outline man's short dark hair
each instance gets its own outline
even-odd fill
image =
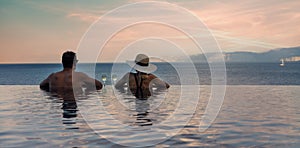
[[[67,51],[63,53],[62,58],[62,63],[64,68],[72,68],[75,61],[76,62],[77,62],[76,53],[75,53],[71,51]]]

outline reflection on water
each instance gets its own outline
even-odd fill
[[[53,103],[57,103],[61,104],[62,116],[62,123],[68,126],[66,129],[78,129],[78,127],[76,127],[76,123],[77,111],[78,111],[77,106],[76,99],[72,91],[65,93],[59,93],[61,94],[48,92],[43,92],[47,98],[49,100],[53,102]],[[82,99],[82,95],[77,97],[78,98]]]
[[[95,123],[99,123],[106,120],[109,122],[109,118],[101,113],[98,114],[99,107],[95,102],[100,101],[109,113],[116,119],[125,124],[139,128],[151,127],[163,121],[173,113],[178,103],[178,99],[179,87],[173,86],[166,93],[155,95],[157,96],[146,100],[138,100],[124,94],[123,99],[112,96],[109,86],[105,86],[107,90],[84,97],[76,102],[65,102],[58,98],[49,95],[39,90],[38,86],[0,86],[1,97],[0,106],[0,147],[99,147],[103,146],[110,147],[115,147],[119,146],[97,135],[87,124],[81,114],[80,109],[89,109],[90,118],[93,118]],[[206,86],[201,86],[201,95],[197,110],[192,119],[179,134],[158,145],[157,147],[228,147],[300,147],[300,113],[299,106],[300,86],[228,86],[224,102],[219,115],[209,129],[202,133],[198,132],[198,125],[207,103],[207,99],[210,93],[210,87]],[[99,125],[99,129],[108,133],[115,133],[117,129],[116,125]],[[130,141],[151,140],[142,138],[148,135],[140,135],[137,137],[131,133],[121,134],[116,136],[122,136],[131,137]],[[180,128],[183,126],[175,124],[173,128]]]
[[[77,105],[75,101],[70,102],[68,101],[64,101],[62,104],[63,114],[63,118],[72,118],[77,117],[77,110],[78,112],[77,108]]]
[[[152,119],[148,117],[150,106],[148,100],[144,99],[144,100],[139,99],[135,99],[135,105],[137,114],[133,116],[137,117],[136,118],[136,122],[135,123],[139,126],[148,126],[152,125]]]
[[[62,106],[63,114],[62,112],[63,116],[63,124],[76,124],[76,120],[72,119],[73,118],[77,117],[77,105],[75,101],[63,101]]]

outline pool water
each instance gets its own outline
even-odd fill
[[[136,100],[131,95],[123,94],[119,92],[112,91],[111,86],[107,86],[104,90],[85,96],[79,97],[77,103],[64,102],[60,99],[52,96],[45,92],[39,90],[38,85],[0,85],[1,100],[0,103],[0,147],[112,147],[123,146],[111,140],[109,137],[122,139],[121,143],[128,143],[128,145],[135,143],[151,144],[151,140],[155,140],[161,136],[154,133],[142,134],[146,132],[134,132],[120,133],[120,128],[120,124],[142,130],[147,130],[169,119],[177,107],[181,90],[180,86],[172,86],[168,91],[159,93],[155,95],[147,100]],[[199,124],[206,107],[210,93],[210,86],[201,86],[200,97],[199,102],[186,102],[186,109],[197,104],[197,108],[190,121],[185,125],[175,123],[170,125],[166,126],[164,130],[178,130],[177,134],[168,138],[168,134],[160,143],[152,146],[159,147],[165,147],[169,146],[178,147],[263,147],[300,147],[300,113],[299,106],[300,86],[289,86],[229,85],[227,88],[225,98],[221,109],[216,119],[210,127],[205,132],[199,132]],[[119,125],[109,121],[113,119],[119,121]],[[99,101],[106,112],[101,111],[101,106],[98,105]],[[186,116],[185,114],[180,114],[179,118]]]

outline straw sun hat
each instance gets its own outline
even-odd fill
[[[136,57],[135,61],[127,61],[127,63],[128,65],[136,70],[141,72],[148,73],[154,72],[157,68],[155,65],[149,63],[149,57],[147,55],[143,54],[138,54]]]

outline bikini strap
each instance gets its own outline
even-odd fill
[[[137,89],[136,90],[136,96],[139,98],[143,97],[143,92],[142,87],[143,79],[141,79],[140,85],[138,82],[137,73],[134,73],[135,80]]]

